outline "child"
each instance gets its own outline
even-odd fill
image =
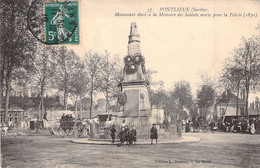
[[[133,126],[129,134],[129,147],[131,145],[132,147],[133,144],[136,145],[136,136],[137,134],[134,126]]]
[[[116,132],[115,125],[113,124],[111,129],[110,129],[112,141],[113,144],[115,141],[115,134]]]

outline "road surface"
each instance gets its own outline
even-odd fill
[[[1,145],[1,151],[2,167],[57,167],[116,167],[160,167],[216,167],[260,167],[260,135],[256,135],[233,133],[223,133],[217,132],[213,134],[209,132],[207,133],[183,133],[183,136],[190,137],[199,137],[201,141],[189,143],[163,144],[151,145],[139,145],[132,147],[124,146],[120,147],[109,145],[96,145],[71,143],[72,138],[53,136],[19,136],[2,138]]]

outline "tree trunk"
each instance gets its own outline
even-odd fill
[[[207,111],[208,107],[206,105],[205,107],[205,120],[207,117]]]
[[[82,111],[82,107],[83,109],[82,104],[82,96],[80,96],[80,103],[79,101],[80,105],[80,111]]]
[[[183,110],[183,104],[179,102],[180,107],[179,105],[180,110],[179,108],[179,113],[177,115],[177,121],[180,120],[181,120],[181,114]]]
[[[91,86],[90,95],[90,118],[92,118],[92,113],[93,99],[93,91],[94,87],[93,84],[94,86],[93,78],[95,77],[92,76]]]
[[[41,108],[40,115],[39,116],[41,120],[43,116],[43,114],[42,116],[44,109],[44,92],[45,80],[43,80],[43,82],[41,86],[41,94],[40,92],[41,98],[41,102],[40,100],[41,104]]]
[[[224,122],[226,113],[227,111],[227,109],[229,101],[227,101],[224,114],[223,117],[222,122]]]
[[[108,99],[108,91],[106,91],[106,114],[108,111],[108,102],[109,104]]]
[[[246,114],[249,122],[249,116],[248,109],[248,105],[249,91],[249,82],[251,81],[246,81]]]
[[[10,78],[7,78],[6,81],[6,85],[5,100],[5,118],[4,116],[5,120],[4,120],[6,124],[8,124],[9,118],[8,112],[9,106],[10,91]]]
[[[76,112],[75,116],[78,117],[77,111],[78,107],[77,105],[78,103],[77,104],[78,95],[76,95],[75,106],[75,114]]]
[[[3,56],[3,61],[2,59],[3,62],[1,66],[2,66],[0,74],[0,113],[2,109],[3,97],[3,92],[4,82],[3,84],[4,80],[4,76],[5,62],[5,56]]]
[[[240,83],[240,80],[237,85],[237,89],[236,102],[236,115],[238,115],[239,109],[238,101],[239,99]]]
[[[64,96],[64,110],[67,110],[67,100],[68,94],[67,87],[65,85]]]
[[[82,112],[83,108],[82,105],[83,107],[82,102],[82,96],[80,94],[80,119],[82,119]]]
[[[37,115],[36,128],[36,133],[40,132],[39,131],[39,118],[41,107],[41,101],[40,101]]]
[[[93,99],[93,91],[91,86],[90,97],[90,105],[89,109],[90,111],[90,118],[92,118],[92,113]]]
[[[2,80],[3,76],[2,78],[2,73],[0,72],[1,73],[0,76],[0,114],[2,111],[2,95],[3,97],[2,92],[2,88],[3,84]]]
[[[40,99],[39,108],[37,116],[37,128],[36,132],[37,134],[40,127],[40,121],[42,118],[42,116],[44,108],[44,101],[43,97],[44,93],[44,87],[42,83],[41,88]]]
[[[67,84],[68,78],[67,80],[68,76],[66,68],[66,60],[64,60],[64,65],[65,69],[64,67],[65,70],[64,75],[65,73],[64,80],[64,110],[67,110],[67,104],[68,90],[68,82]]]

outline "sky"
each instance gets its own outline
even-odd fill
[[[80,44],[68,47],[73,48],[82,58],[86,52],[90,50],[101,52],[108,50],[113,55],[117,55],[122,61],[122,69],[123,67],[123,58],[127,53],[128,38],[130,31],[130,26],[131,22],[136,22],[138,27],[138,31],[140,35],[142,52],[146,61],[146,68],[159,71],[154,80],[163,80],[165,84],[165,89],[172,89],[175,82],[182,80],[190,82],[194,96],[200,82],[200,74],[204,73],[208,73],[210,77],[217,78],[220,73],[226,58],[232,55],[232,50],[240,44],[242,35],[247,38],[256,35],[260,36],[260,29],[258,28],[260,21],[260,17],[258,11],[260,11],[260,1],[235,1],[231,0],[207,1],[161,1],[149,0],[139,1],[135,0],[131,1],[122,1],[114,0],[110,1],[102,0],[98,1],[92,0],[79,0],[79,12]],[[192,16],[186,17],[176,17],[166,16],[162,17],[136,16],[114,16],[116,12],[125,13],[147,13],[149,7],[151,11],[156,13],[165,12],[166,7],[187,8],[206,9],[201,13],[211,14],[211,17],[196,17]],[[230,13],[235,14],[246,14],[250,13],[255,15],[255,17],[230,17]],[[214,13],[223,15],[221,17],[213,18]],[[229,17],[222,17],[225,12]]]

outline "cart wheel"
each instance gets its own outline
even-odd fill
[[[203,127],[202,131],[205,133],[208,132],[208,127]]]
[[[73,129],[74,137],[77,138],[81,138],[83,134],[84,125],[83,124],[81,121],[76,121],[76,123],[74,125]]]
[[[52,129],[53,128],[50,128],[48,129],[51,134],[54,135],[54,133]]]
[[[58,128],[55,124],[51,129],[54,135],[60,135],[60,131],[59,126]]]
[[[200,127],[199,125],[196,131],[196,133],[200,132]]]
[[[86,137],[90,136],[90,128],[89,130],[88,125],[84,125],[84,127],[82,137]]]
[[[74,135],[74,129],[73,128],[71,129],[67,129],[66,132],[68,136],[70,136]]]

